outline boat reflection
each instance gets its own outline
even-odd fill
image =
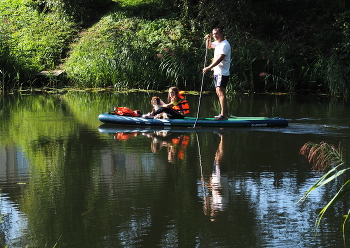
[[[132,137],[136,137],[140,134],[144,135],[152,139],[151,146],[151,152],[155,153],[159,152],[164,146],[167,150],[168,156],[168,162],[172,163],[176,163],[176,162],[185,158],[185,150],[188,144],[190,139],[189,135],[176,133],[170,133],[166,131],[156,131],[151,133],[145,132],[141,133],[137,132],[119,132],[114,134],[114,138],[121,141],[125,141]]]
[[[125,141],[133,137],[136,137],[140,134],[137,132],[119,132],[114,134],[114,139],[122,141]]]
[[[207,127],[204,128],[200,127],[196,128],[188,127],[183,127],[161,126],[133,126],[131,125],[127,126],[112,124],[103,124],[98,127],[99,132],[104,133],[117,133],[121,132],[128,133],[132,133],[136,132],[141,133],[164,132],[175,133],[185,133],[208,132],[216,132],[221,131],[219,132],[238,131],[244,132],[252,129],[248,128],[250,129],[240,128],[229,128],[215,127],[217,128]]]

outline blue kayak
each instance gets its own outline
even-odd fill
[[[270,118],[266,117],[232,117],[227,120],[214,120],[214,118],[198,118],[197,123],[195,117],[186,117],[183,119],[148,119],[140,117],[121,116],[115,114],[106,113],[98,115],[98,118],[101,122],[106,123],[125,125],[152,126],[166,126],[189,127],[193,127],[196,123],[196,126],[207,127],[281,127],[288,126],[288,121],[285,119],[277,117]]]

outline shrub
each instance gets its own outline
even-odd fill
[[[35,78],[35,74],[44,69],[52,69],[61,62],[60,60],[65,52],[68,44],[72,39],[75,32],[75,28],[74,23],[69,20],[56,13],[42,14],[35,11],[30,7],[21,4],[21,1],[3,1],[0,5],[0,11],[2,14],[0,17],[0,35],[2,38],[0,44],[0,51],[1,55],[0,64],[0,70],[8,76],[13,83],[22,84],[28,81],[34,82]]]
[[[71,82],[78,86],[90,87],[113,86],[117,88],[130,88],[134,87],[138,88],[157,89],[167,87],[174,84],[182,86],[186,85],[188,72],[194,73],[189,68],[196,67],[196,71],[199,71],[190,55],[192,55],[190,48],[193,47],[193,40],[186,38],[187,31],[183,24],[179,21],[166,19],[160,19],[153,21],[147,21],[143,19],[135,18],[127,18],[122,15],[112,14],[105,17],[97,24],[82,34],[82,38],[75,44],[69,57],[64,67]]]

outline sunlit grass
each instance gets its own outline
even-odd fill
[[[156,0],[120,0],[119,3],[123,5],[136,6],[134,5],[144,4],[153,3],[158,1]]]
[[[80,40],[72,47],[72,51],[64,66],[70,80],[74,85],[82,87],[103,87],[112,86],[118,90],[132,88],[155,89],[162,89],[166,88],[170,85],[186,86],[189,77],[191,78],[200,76],[200,70],[197,63],[193,63],[194,59],[192,59],[188,50],[191,46],[192,41],[183,37],[187,31],[181,22],[173,20],[161,19],[153,21],[148,21],[138,18],[127,18],[121,15],[112,14],[105,17],[97,24],[84,32]]]
[[[36,81],[35,75],[42,70],[55,68],[61,61],[60,60],[73,36],[76,31],[74,28],[75,24],[68,18],[63,18],[60,14],[55,12],[44,14],[39,14],[30,7],[24,4],[20,1],[2,1],[0,4],[0,35],[0,68],[2,75],[6,75],[6,82],[9,87],[18,87],[29,82],[31,84]]]

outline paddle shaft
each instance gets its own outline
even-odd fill
[[[200,167],[201,177],[202,187],[203,193],[203,197],[207,196],[206,195],[206,189],[204,179],[203,172],[202,161],[201,152],[199,140],[197,131],[196,133],[197,143],[198,149],[199,161]]]
[[[205,74],[206,73],[202,72],[202,78],[200,92],[198,105],[197,112],[196,120],[194,124],[193,128],[195,128],[198,120],[199,116],[201,101],[202,93],[203,89],[204,79]],[[206,46],[204,62],[203,68],[205,68],[206,64],[208,49],[205,41],[205,46]]]

